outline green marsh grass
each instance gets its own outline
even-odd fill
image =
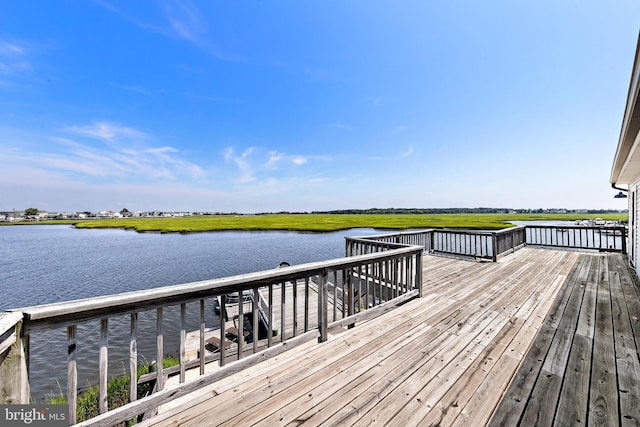
[[[107,384],[108,404],[109,410],[123,406],[129,402],[129,392],[130,376],[126,371],[121,374],[110,379]],[[81,422],[99,415],[99,390],[97,385],[90,385],[87,389],[79,393],[77,403],[77,408],[76,412],[77,422]],[[59,384],[60,390],[59,394],[50,395],[46,399],[46,404],[67,405],[67,400]],[[179,358],[172,356],[166,356],[163,360],[163,368],[168,368],[179,364]],[[151,381],[138,385],[138,396],[141,397],[150,393]],[[145,363],[139,366],[137,372],[137,380],[141,376],[150,372],[150,365]],[[129,424],[135,424],[135,420],[130,420]]]
[[[197,216],[173,218],[132,218],[82,221],[75,224],[76,228],[123,228],[142,232],[181,233],[212,231],[237,231],[266,230],[326,232],[358,228],[393,229],[438,228],[493,229],[500,229],[512,226],[508,221],[529,220],[579,220],[599,217],[608,220],[617,220],[626,221],[627,214],[603,214],[599,215],[577,214],[398,214],[367,215],[346,214],[269,214],[265,215],[241,215],[237,216],[225,215]]]
[[[357,228],[394,229],[395,230],[425,228],[500,229],[513,226],[508,221],[541,220],[577,220],[599,218],[610,220],[626,221],[628,216],[625,212],[613,214],[274,214],[252,215],[215,215],[157,218],[138,218],[83,220],[58,220],[12,224],[73,224],[77,228],[119,228],[141,232],[182,233],[220,231],[266,231],[270,230],[312,232],[327,232]]]

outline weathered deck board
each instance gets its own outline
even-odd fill
[[[637,277],[627,268],[623,255],[582,254],[548,316],[541,330],[490,421],[490,426],[569,425],[640,425],[640,404],[638,350],[634,324],[639,306]]]
[[[184,405],[167,409],[141,425],[367,425],[372,424],[417,425],[517,425],[526,411],[549,423],[567,424],[604,414],[604,420],[632,424],[637,420],[638,366],[636,334],[640,326],[635,316],[640,310],[636,278],[628,273],[621,255],[589,255],[572,252],[525,248],[494,263],[473,262],[437,257],[425,257],[423,275],[424,297],[411,301],[379,317],[331,337],[327,342],[295,349],[195,392]],[[590,348],[599,360],[585,360]],[[612,406],[621,411],[620,421],[614,416]],[[541,376],[552,375],[554,381],[539,381]],[[610,387],[619,383],[622,393]],[[548,397],[544,390],[554,391]]]

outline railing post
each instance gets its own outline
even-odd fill
[[[0,403],[5,404],[29,404],[29,393],[30,395],[28,376],[28,336],[23,336],[22,332],[23,326],[23,312],[13,312],[8,313],[0,314]]]
[[[99,356],[99,409],[99,413],[102,414],[108,411],[108,394],[107,392],[108,376],[108,318],[101,319]]]
[[[325,268],[320,275],[320,280],[318,292],[318,326],[320,334],[318,341],[320,343],[325,342],[328,337],[327,328],[328,330],[328,314],[327,310],[328,306],[328,273]]]
[[[415,276],[416,284],[418,288],[419,296],[420,298],[424,296],[422,278],[422,259],[423,253],[424,252],[420,251],[416,253],[416,269]]]
[[[621,235],[622,249],[622,253],[625,254],[627,253],[626,236],[626,230],[624,226],[622,227],[621,228]],[[615,233],[614,235],[614,242],[615,240]]]
[[[492,260],[493,262],[497,262],[498,249],[497,246],[497,236],[495,232],[492,232]]]
[[[76,341],[77,325],[70,325],[67,329],[68,354],[67,357],[67,400],[69,411],[68,413],[70,425],[77,423],[77,362],[77,343]]]

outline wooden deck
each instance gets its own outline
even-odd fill
[[[533,344],[491,420],[490,426],[532,426],[571,425],[640,426],[640,366],[638,360],[640,337],[640,306],[637,277],[628,270],[621,255],[597,256],[581,255],[569,279],[556,300]]]
[[[600,420],[600,413],[609,421],[637,422],[639,378],[637,344],[640,307],[636,284],[628,273],[621,255],[579,254],[575,252],[525,248],[494,263],[480,263],[437,257],[425,257],[423,278],[425,295],[348,331],[336,331],[326,343],[309,342],[190,394],[177,406],[161,408],[158,416],[146,421],[144,425],[371,425],[498,425],[533,425],[545,415],[559,413],[550,420],[560,424]],[[569,390],[588,395],[582,406],[575,404]],[[589,381],[574,373],[580,370],[591,372]],[[581,407],[585,418],[568,416]],[[622,418],[613,418],[614,407],[621,408]],[[587,367],[583,354],[594,354]],[[555,401],[552,409],[546,401]]]

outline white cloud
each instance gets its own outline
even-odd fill
[[[383,105],[385,98],[381,96],[371,96],[366,98],[370,105],[377,107]]]
[[[413,146],[409,146],[407,150],[400,155],[401,158],[404,158],[409,156],[413,154],[414,151]]]
[[[376,160],[389,161],[403,159],[413,155],[414,151],[414,149],[412,145],[410,145],[406,150],[394,156],[393,155],[389,156],[375,156],[367,157],[367,159],[372,160]]]
[[[13,40],[9,40],[0,38],[0,89],[7,89],[24,88],[26,84],[34,82],[34,68],[31,49],[26,42]]]
[[[32,70],[32,66],[28,59],[28,52],[26,47],[23,43],[19,42],[0,39],[0,74],[8,75],[13,74],[18,74],[28,72]]]
[[[295,165],[302,165],[307,163],[308,161],[309,160],[305,157],[301,156],[297,156],[293,155],[295,156],[289,156],[289,160]]]
[[[162,90],[157,90],[148,88],[142,85],[131,85],[115,83],[111,83],[112,86],[131,92],[149,96],[158,93],[165,92]]]
[[[62,129],[67,132],[98,139],[105,140],[120,140],[124,139],[140,141],[150,139],[150,135],[144,132],[116,123],[103,121],[99,122],[95,122],[91,125],[75,126],[69,126]]]
[[[67,133],[72,133],[74,137],[45,137],[41,135],[12,135],[10,130],[0,129],[4,147],[0,152],[0,162],[5,170],[8,166],[40,171],[36,176],[50,176],[52,180],[59,180],[61,176],[76,180],[96,183],[126,180],[133,182],[146,182],[192,180],[206,176],[204,169],[198,165],[185,159],[181,152],[174,147],[149,145],[147,141],[153,139],[151,135],[126,126],[105,122],[97,122],[90,125],[77,125],[64,128]],[[54,147],[42,145],[43,139],[55,143]],[[101,142],[97,144],[90,140],[97,140]]]
[[[207,18],[198,8],[195,3],[188,0],[175,0],[171,2],[162,2],[160,8],[155,5],[159,3],[146,2],[147,10],[140,12],[140,6],[134,10],[127,2],[112,2],[108,0],[94,0],[94,1],[137,27],[149,32],[161,35],[168,38],[184,40],[202,51],[219,59],[225,61],[246,62],[246,58],[241,55],[226,53],[212,42],[215,38],[210,35],[205,24]],[[129,11],[125,10],[130,7]]]
[[[254,182],[264,183],[272,179],[279,179],[291,177],[295,177],[297,168],[309,163],[310,159],[326,160],[326,158],[319,156],[307,156],[296,154],[289,154],[260,147],[250,147],[244,150],[241,154],[238,155],[234,147],[229,147],[221,152],[226,163],[235,165],[237,169],[233,181],[238,184],[246,184]]]
[[[269,157],[266,163],[265,162],[265,167],[268,169],[276,169],[278,168],[278,164],[284,157],[284,155],[275,151],[270,151],[269,153]]]
[[[236,179],[240,183],[247,183],[255,180],[253,173],[253,167],[250,162],[250,157],[255,149],[253,146],[246,149],[239,155],[237,155],[233,147],[228,147],[223,152],[223,156],[226,162],[235,164],[241,173],[240,177]]]
[[[405,131],[409,129],[409,126],[405,125],[400,125],[398,126],[397,126],[391,130],[391,133],[400,133]]]
[[[344,123],[339,122],[328,126],[337,129],[352,130],[354,129],[354,126],[348,124],[344,124]]]

